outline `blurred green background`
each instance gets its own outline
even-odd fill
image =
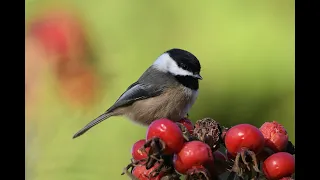
[[[26,0],[26,24],[48,12],[60,8],[75,12],[86,33],[87,45],[92,55],[87,58],[100,85],[94,87],[95,103],[81,107],[69,105],[66,97],[59,95],[54,71],[50,69],[52,63],[38,69],[42,74],[38,75],[39,82],[30,104],[26,104],[26,112],[31,114],[26,117],[26,169],[27,180],[76,180],[129,179],[120,174],[131,158],[130,149],[134,142],[145,137],[146,128],[135,124],[122,117],[111,118],[95,127],[86,134],[77,139],[72,139],[73,134],[94,118],[107,109],[129,85],[137,79],[148,66],[163,52],[174,47],[188,50],[197,56],[201,63],[203,79],[200,83],[200,91],[198,99],[190,112],[190,117],[193,121],[205,117],[212,117],[226,127],[240,123],[250,123],[259,127],[266,121],[276,120],[285,126],[293,143],[294,139],[294,6],[294,0],[246,1],[145,1],[102,1],[96,0],[88,1],[70,0],[64,1]],[[41,67],[39,62],[29,66]],[[26,70],[26,74],[32,72],[37,70]]]

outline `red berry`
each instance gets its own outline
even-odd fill
[[[263,135],[265,139],[265,146],[269,147],[271,149],[275,152],[283,151],[285,150],[288,143],[288,135],[286,129],[279,123],[275,121],[271,122],[265,122],[260,128],[260,130]]]
[[[156,164],[151,168],[147,170],[146,168],[147,167],[143,165],[139,165],[135,167],[134,168],[132,172],[133,176],[134,176],[140,180],[159,180],[163,177],[163,173],[161,173],[154,177],[152,177],[150,176],[154,173],[151,172],[159,166],[158,162],[157,164]],[[152,178],[149,178],[150,177]]]
[[[260,152],[263,149],[264,145],[264,138],[262,134],[258,128],[252,125],[248,124],[238,124],[238,125],[231,127],[227,132],[225,137],[225,141],[226,149],[234,156],[239,152],[244,149],[247,149],[252,151],[256,154]]]
[[[171,154],[176,153],[180,151],[184,143],[184,138],[180,129],[177,124],[170,120],[165,118],[161,118],[163,119],[156,120],[151,123],[148,128],[147,132],[147,136],[146,140],[153,139],[151,138],[157,137],[161,139],[165,144],[165,149],[163,153],[166,154]]]
[[[268,180],[276,180],[280,179],[284,177],[290,177],[295,171],[295,161],[294,157],[290,154],[286,152],[278,152],[268,157],[263,163],[263,171],[265,175]]]
[[[192,123],[189,119],[185,118],[182,119],[178,121],[178,122],[185,126],[191,135],[193,133],[194,127]]]
[[[150,148],[146,148],[146,152],[142,152],[138,150],[142,147],[143,147],[143,145],[147,142],[145,141],[147,140],[143,139],[141,140],[140,140],[134,143],[134,145],[132,147],[131,152],[133,159],[137,160],[137,161],[148,157],[148,155],[147,154]]]
[[[214,159],[210,148],[208,145],[200,141],[189,141],[191,142],[186,142],[179,153],[175,154],[173,159],[174,167],[178,172],[182,174],[186,174],[187,171],[193,167],[198,166],[206,166],[212,164]]]

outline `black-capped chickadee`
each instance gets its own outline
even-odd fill
[[[89,123],[72,137],[75,138],[83,134],[91,128],[106,119],[112,116],[118,116],[122,115],[142,125],[148,125],[156,119],[167,118],[173,121],[177,121],[186,116],[189,110],[194,103],[198,95],[198,91],[199,85],[198,80],[201,79],[200,72],[201,66],[197,58],[190,52],[180,49],[175,48],[165,52],[157,58],[155,62],[146,70],[138,80],[127,88],[127,89],[109,109],[101,115]]]

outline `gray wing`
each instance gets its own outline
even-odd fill
[[[161,88],[158,86],[154,84],[146,85],[147,84],[142,84],[138,82],[135,82],[127,88],[127,89],[118,99],[114,104],[115,105],[111,106],[106,112],[108,113],[111,112],[119,107],[127,106],[132,104],[136,101],[153,97],[160,95],[163,91],[163,88]]]

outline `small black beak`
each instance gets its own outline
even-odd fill
[[[194,77],[200,80],[202,80],[203,79],[200,74],[195,74]]]

